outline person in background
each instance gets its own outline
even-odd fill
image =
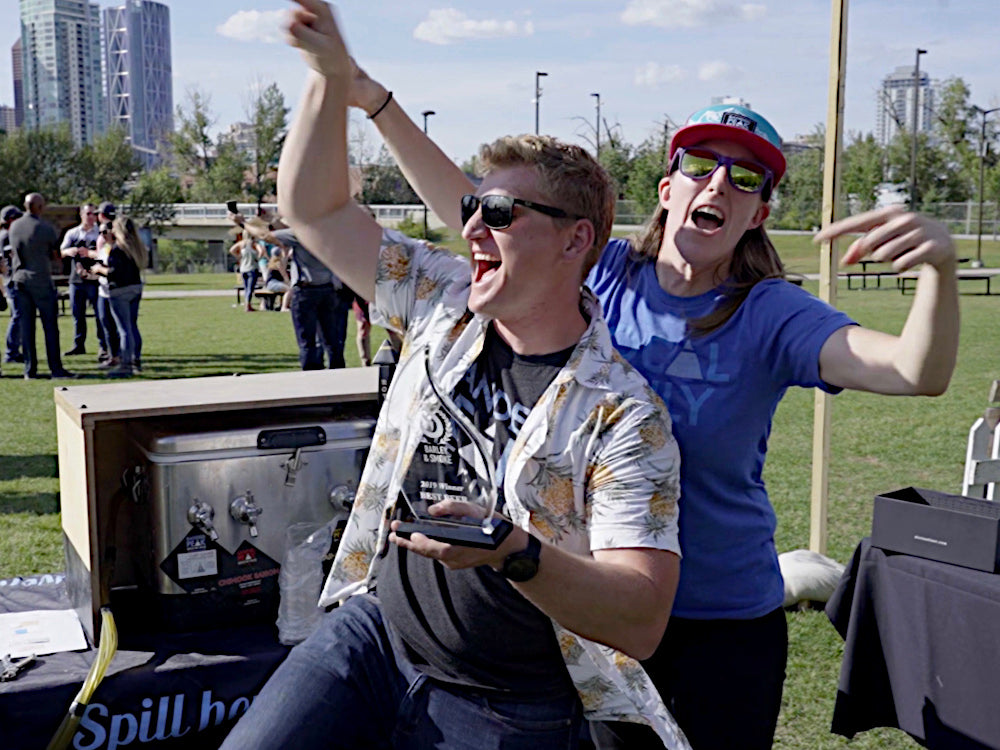
[[[71,268],[69,280],[70,307],[74,323],[74,336],[73,347],[64,353],[64,356],[82,355],[86,353],[85,344],[87,329],[86,315],[88,302],[93,309],[97,320],[98,293],[99,283],[97,279],[89,274],[84,275],[86,271],[94,262],[98,235],[97,208],[93,203],[85,203],[80,208],[81,223],[67,231],[63,238],[61,249],[62,257],[71,259]],[[99,351],[107,351],[107,344],[102,327],[96,323]]]
[[[23,355],[21,351],[21,333],[20,326],[21,310],[16,286],[12,281],[12,250],[9,238],[9,228],[12,223],[23,215],[22,211],[15,206],[9,205],[0,210],[0,250],[5,268],[3,275],[4,293],[8,301],[10,310],[10,317],[5,338],[4,363],[23,363]]]
[[[280,295],[278,308],[280,312],[290,310],[289,292],[291,288],[289,275],[287,269],[286,253],[282,248],[273,244],[269,259],[267,262],[264,280],[265,289]]]
[[[290,306],[293,324],[299,349],[300,367],[304,370],[324,369],[324,349],[329,361],[329,369],[345,368],[344,351],[347,328],[347,317],[354,295],[330,268],[307,249],[300,241],[295,232],[288,228],[271,229],[284,223],[277,219],[268,224],[256,216],[246,219],[238,215],[234,220],[241,224],[252,236],[282,248],[291,261],[292,296]]]
[[[257,239],[245,231],[242,238],[231,246],[229,253],[239,261],[239,270],[243,284],[245,311],[250,312],[254,311],[253,303],[253,296],[257,281],[260,276],[258,261],[264,254],[263,246]]]
[[[128,217],[117,217],[114,222],[101,224],[100,232],[109,248],[107,262],[96,264],[92,271],[106,277],[109,285],[109,297],[112,316],[117,327],[120,343],[120,365],[107,371],[108,377],[131,377],[136,369],[141,371],[142,338],[137,323],[143,284],[141,275],[148,262],[148,252],[137,231],[134,221]]]
[[[673,614],[658,651],[643,664],[696,750],[770,749],[779,712],[787,658],[787,625],[782,606],[784,593],[774,538],[776,517],[762,479],[772,415],[789,386],[809,387],[835,393],[845,388],[891,395],[938,395],[946,390],[956,363],[959,327],[955,245],[943,224],[893,206],[835,222],[816,236],[817,242],[859,232],[840,260],[844,266],[866,259],[892,264],[894,272],[920,268],[917,291],[900,335],[869,329],[784,279],[784,268],[764,228],[772,195],[787,168],[777,131],[759,112],[737,105],[714,105],[695,112],[671,139],[668,171],[658,183],[656,212],[636,239],[611,239],[585,283],[599,298],[617,350],[644,375],[668,405],[682,456],[680,530],[684,558]],[[434,145],[380,85],[355,66],[351,101],[371,115],[411,185],[450,228],[462,228],[459,197],[473,189],[467,177]],[[597,724],[593,730],[600,749],[656,747],[656,738],[641,726]]]
[[[112,316],[108,280],[106,276],[97,274],[98,288],[97,322],[103,335],[103,340],[106,344],[106,348],[99,350],[97,361],[99,369],[114,369],[120,365],[120,343],[117,326]],[[117,211],[115,204],[106,201],[101,203],[98,208],[98,224],[112,223],[116,217]],[[96,250],[93,255],[93,259],[106,264],[110,248],[103,234],[98,235]]]
[[[46,205],[43,195],[31,192],[25,199],[26,214],[14,221],[9,230],[9,236],[12,249],[12,281],[16,286],[21,309],[21,336],[24,355],[24,379],[37,379],[36,314],[41,320],[51,378],[70,378],[75,376],[63,367],[60,355],[57,316],[57,296],[51,273],[51,261],[59,256],[59,241],[54,227],[40,216]]]

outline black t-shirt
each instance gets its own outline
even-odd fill
[[[125,251],[115,245],[110,249],[107,264],[109,270],[108,274],[109,288],[112,289],[141,284],[141,273],[137,265]]]
[[[513,691],[525,696],[569,695],[574,691],[549,618],[514,589],[504,577],[488,566],[452,571],[434,560],[411,554],[391,543],[378,571],[377,593],[384,613],[411,659],[433,679],[486,691]],[[572,348],[549,355],[517,356],[490,327],[482,353],[450,395],[477,427],[493,444],[498,480],[502,480],[507,454],[532,407],[569,358]],[[456,444],[444,449],[438,434],[418,448],[403,484],[410,498],[419,498],[421,487],[446,490],[443,494],[460,494],[467,479],[456,475],[447,480],[438,475],[441,464],[433,459],[444,450],[459,450]],[[451,488],[439,487],[446,480]]]

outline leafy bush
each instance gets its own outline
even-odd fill
[[[212,257],[208,243],[188,240],[178,240],[159,238],[157,242],[159,264],[157,271],[165,272],[187,273],[218,270]]]
[[[428,227],[425,235],[423,221],[415,221],[411,215],[407,215],[404,219],[400,221],[396,227],[399,231],[411,237],[419,239],[425,239],[433,243],[437,243],[443,240],[445,235],[443,231]]]

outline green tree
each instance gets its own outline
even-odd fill
[[[850,143],[843,151],[843,162],[841,170],[841,194],[849,198],[859,211],[863,211],[873,209],[877,197],[876,192],[877,186],[884,181],[883,168],[885,152],[872,133],[864,135],[855,134]]]
[[[361,202],[371,205],[414,204],[420,203],[420,199],[413,190],[392,158],[387,148],[383,144],[374,163],[367,164],[362,166],[362,185]]]
[[[287,131],[287,117],[289,110],[285,105],[285,98],[276,83],[271,83],[253,96],[247,108],[253,136],[251,159],[251,176],[247,193],[260,205],[266,196],[273,195],[276,188],[276,169]]]
[[[150,228],[154,236],[161,236],[166,226],[173,223],[176,212],[173,205],[181,201],[183,196],[180,183],[167,167],[161,167],[155,170],[141,174],[128,195],[125,212],[141,224]]]
[[[772,211],[770,225],[782,229],[809,229],[821,223],[825,129],[823,125],[817,123],[813,132],[804,138],[806,148],[790,154],[786,159],[786,172],[772,200]]]
[[[632,147],[622,136],[618,127],[608,129],[607,136],[607,141],[602,143],[599,160],[614,181],[616,194],[619,198],[625,196],[631,171],[633,151]]]
[[[209,169],[194,179],[188,191],[190,201],[207,203],[220,202],[245,196],[244,188],[248,166],[247,158],[230,139],[222,137],[219,141]]]
[[[81,178],[76,147],[67,125],[39,130],[20,129],[0,140],[0,197],[3,203],[22,204],[24,195],[33,191],[42,193],[50,203],[74,204],[81,200],[80,189]]]
[[[638,212],[647,217],[652,214],[658,202],[658,184],[667,171],[666,156],[668,152],[668,132],[664,131],[661,135],[653,136],[644,141],[634,152],[625,191],[625,197],[635,202]]]
[[[216,117],[211,109],[211,97],[196,88],[189,88],[186,94],[188,109],[178,105],[175,117],[176,123],[175,131],[168,140],[178,174],[188,174],[196,177],[206,174],[211,166],[214,144],[210,132],[216,121]]]
[[[125,185],[141,168],[141,164],[128,140],[126,131],[119,127],[112,127],[95,141],[80,148],[76,157],[80,196],[98,202],[104,200],[120,201],[125,193]]]

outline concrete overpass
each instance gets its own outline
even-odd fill
[[[174,204],[175,216],[173,225],[167,225],[162,236],[170,239],[221,243],[232,242],[233,236],[230,232],[234,225],[227,220],[227,207],[221,203],[201,204],[185,203]],[[408,216],[418,222],[422,222],[424,207],[419,204],[414,205],[396,205],[370,206],[378,222],[384,226],[394,226]],[[257,215],[257,203],[239,203],[238,208],[243,215],[249,216]],[[433,212],[428,212],[428,225],[432,228],[440,228],[444,225]],[[261,211],[266,215],[274,215],[277,211],[277,204],[261,204]]]

